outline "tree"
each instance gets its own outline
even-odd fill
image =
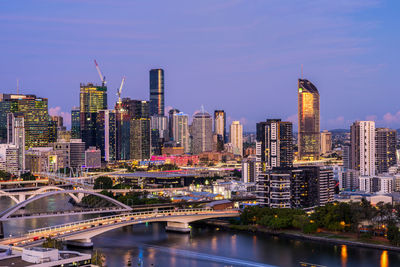
[[[104,255],[100,252],[99,252],[96,250],[95,250],[92,256],[91,262],[93,265],[100,266],[100,267],[104,266]]]
[[[42,247],[46,248],[50,248],[59,249],[59,250],[63,249],[62,241],[60,241],[56,239],[50,238],[52,237],[47,237],[45,241],[43,242]]]
[[[113,185],[113,182],[111,178],[103,176],[99,176],[95,181],[93,189],[112,189]]]
[[[399,246],[400,244],[400,235],[399,228],[393,224],[392,224],[388,226],[387,238],[392,245]]]

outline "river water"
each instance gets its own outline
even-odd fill
[[[104,255],[107,266],[151,266],[175,266],[179,267],[190,266],[216,266],[301,266],[302,262],[326,266],[339,266],[343,267],[362,266],[370,267],[377,266],[383,267],[394,266],[400,266],[400,253],[386,251],[320,243],[316,242],[274,237],[268,235],[239,232],[224,231],[216,227],[200,226],[193,227],[191,234],[181,234],[164,231],[165,223],[152,223],[125,227],[110,231],[93,238],[94,248]],[[4,230],[6,235],[17,235],[30,229],[42,227],[90,218],[88,215],[82,216],[59,217],[24,220],[19,220],[4,223]],[[59,196],[37,201],[40,202],[27,208],[40,208],[53,210],[60,206],[66,209],[73,207],[67,203],[68,197]],[[5,209],[13,203],[8,199],[0,198],[0,210]],[[93,250],[80,250],[89,253]]]

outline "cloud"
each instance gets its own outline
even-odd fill
[[[298,123],[298,115],[297,113],[292,115],[291,115],[284,120],[291,122],[295,125],[299,124]]]
[[[368,115],[367,117],[366,115],[366,120],[369,121],[377,121],[378,117],[375,115]]]
[[[64,127],[65,126],[70,127],[71,123],[71,114],[69,112],[65,112],[61,111],[61,107],[59,106],[55,106],[57,107],[51,107],[49,110],[49,115],[54,116],[62,116],[63,118]]]
[[[392,114],[390,112],[386,113],[383,117],[383,122],[387,124],[393,124],[400,123],[400,111],[396,112],[398,113]]]

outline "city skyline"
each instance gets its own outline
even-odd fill
[[[153,68],[163,68],[165,72],[165,106],[177,108],[192,116],[203,103],[208,112],[218,109],[225,109],[227,116],[227,124],[240,119],[245,131],[255,131],[255,123],[273,117],[295,122],[297,117],[296,106],[296,81],[300,76],[300,65],[304,64],[304,77],[315,84],[321,95],[321,129],[347,128],[355,120],[375,120],[378,127],[400,128],[400,116],[395,98],[388,97],[396,92],[395,62],[398,56],[394,50],[400,38],[392,34],[398,25],[394,11],[399,4],[382,1],[325,2],[316,6],[309,2],[289,4],[273,1],[268,4],[257,2],[247,5],[242,1],[183,3],[173,10],[164,3],[155,0],[150,3],[103,3],[101,7],[89,1],[83,5],[60,3],[56,7],[44,0],[34,4],[27,2],[23,7],[18,3],[2,3],[0,18],[4,27],[0,30],[5,39],[1,46],[3,62],[0,77],[3,82],[2,93],[16,93],[16,79],[19,79],[20,92],[49,98],[50,115],[66,115],[66,125],[72,107],[78,105],[80,83],[92,82],[101,84],[92,61],[97,59],[108,82],[109,104],[117,101],[115,94],[123,76],[128,76],[122,95],[134,99],[148,100],[148,71]],[[153,9],[157,19],[150,19],[143,16],[149,9]],[[102,19],[88,19],[85,15],[92,10]],[[263,99],[273,97],[278,100],[263,106]],[[167,19],[172,17],[176,18],[160,28]],[[296,15],[300,6],[303,13],[300,17]],[[272,14],[284,14],[286,20]],[[88,38],[86,45],[81,43],[82,38]],[[204,22],[204,15],[211,19]],[[124,9],[134,11],[130,15]],[[30,10],[37,10],[33,16]],[[183,20],[188,24],[182,25]]]

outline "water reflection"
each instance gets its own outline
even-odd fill
[[[380,266],[383,267],[388,267],[389,265],[388,253],[386,250],[382,252],[380,262]]]
[[[341,259],[342,267],[346,267],[347,265],[347,259],[348,255],[347,254],[347,247],[346,245],[342,245],[341,248]]]

